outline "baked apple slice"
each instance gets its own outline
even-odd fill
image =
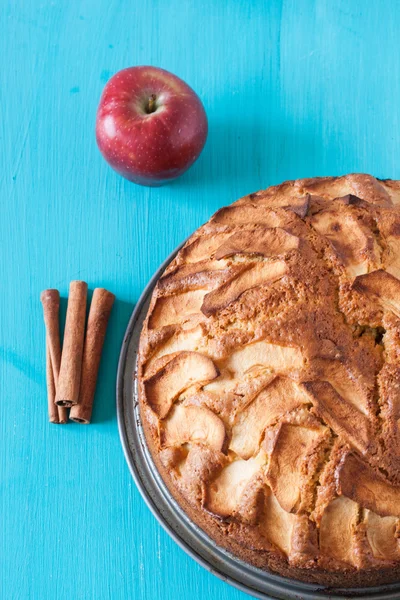
[[[358,276],[353,283],[353,289],[367,296],[372,297],[377,300],[382,307],[392,312],[398,317],[400,317],[400,280],[383,270],[379,269],[367,274]]]
[[[279,208],[294,212],[295,213],[303,219],[307,214],[309,206],[309,202],[310,196],[307,194],[300,196],[285,193],[281,194],[277,193],[272,194],[261,191],[251,194],[243,199],[259,206],[265,206],[269,208]]]
[[[185,290],[205,288],[211,290],[227,281],[242,271],[245,266],[239,265],[228,266],[225,261],[204,260],[197,263],[184,264],[179,266],[162,276],[157,285],[157,290],[160,295],[168,295]]]
[[[197,351],[202,352],[202,342],[204,345],[204,333],[201,325],[198,325],[191,329],[181,329],[177,328],[177,331],[163,343],[160,343],[153,355],[151,357],[146,366],[146,371],[150,371],[157,360],[167,355],[184,351]]]
[[[275,546],[287,556],[291,555],[292,537],[296,523],[298,519],[297,515],[291,514],[283,509],[273,494],[267,487],[265,497],[264,514],[260,523],[260,529],[262,534]]]
[[[395,236],[393,235],[386,238],[386,243],[387,245],[383,253],[382,259],[385,266],[385,270],[389,273],[397,278],[400,278],[400,236]]]
[[[202,444],[198,443],[190,444],[189,451],[183,461],[177,465],[178,475],[176,482],[181,491],[188,501],[196,507],[203,506],[206,495],[207,487],[209,483],[221,470],[226,465],[227,459],[226,455]]]
[[[381,516],[395,516],[400,517],[400,487],[386,480],[379,472],[368,465],[352,454],[348,454],[344,459],[338,470],[338,489],[341,494],[359,503],[360,505],[369,509]]]
[[[260,521],[259,531],[273,546],[284,554],[288,559],[290,564],[296,567],[307,567],[315,564],[315,561],[318,556],[318,551],[317,534],[315,526],[308,518],[306,514],[296,515],[289,513],[284,510],[268,487],[266,487],[264,497],[265,497],[263,515]]]
[[[295,382],[288,378],[282,377],[276,377],[244,410],[237,415],[232,431],[232,435],[229,448],[244,459],[247,459],[255,454],[260,447],[265,429],[283,415],[288,412],[309,401],[307,397],[297,385]]]
[[[302,388],[306,391],[313,406],[313,410],[336,434],[341,436],[351,445],[358,449],[361,454],[366,454],[374,449],[373,432],[368,418],[351,404],[343,399],[328,381],[312,381],[301,384]]]
[[[186,263],[195,263],[199,261],[203,261],[209,259],[213,254],[221,245],[224,241],[228,239],[232,234],[228,227],[228,231],[218,232],[216,231],[210,234],[203,233],[199,233],[198,237],[193,241],[184,246],[179,255]]]
[[[329,438],[329,429],[322,426],[315,429],[286,423],[282,423],[275,440],[268,465],[266,477],[271,489],[282,508],[286,511],[296,513],[300,511],[304,502],[303,489],[309,479],[313,474],[307,472],[307,465],[311,456],[318,451],[323,441]]]
[[[266,257],[273,257],[285,254],[298,248],[300,243],[300,239],[281,228],[276,228],[270,229],[258,226],[252,229],[236,233],[229,237],[218,249],[215,255],[215,259],[218,260],[232,256],[236,254],[243,254],[248,255],[257,254]]]
[[[357,562],[355,554],[356,542],[354,532],[358,519],[359,507],[357,503],[348,498],[340,497],[331,501],[325,510],[322,517],[320,525],[320,550],[322,555],[329,557],[341,562],[356,566]]]
[[[198,314],[207,291],[206,289],[198,289],[170,296],[157,298],[154,306],[149,318],[148,329],[155,329],[169,325],[182,323],[192,315]]]
[[[312,217],[311,223],[316,231],[327,238],[331,243],[339,258],[343,263],[347,272],[351,278],[364,274],[373,269],[379,268],[380,264],[380,256],[381,250],[374,236],[371,232],[369,228],[365,227],[359,219],[349,211],[343,210],[336,210],[331,208],[323,210]]]
[[[246,291],[264,284],[272,283],[282,278],[288,271],[288,265],[283,261],[278,260],[271,262],[259,262],[254,265],[250,265],[236,276],[206,295],[202,304],[201,311],[208,317],[222,310],[241,296]]]
[[[251,204],[238,204],[222,208],[213,215],[211,222],[227,225],[254,224],[263,225],[270,228],[279,227],[283,227],[293,222],[295,217],[290,213],[282,210],[278,211],[262,206],[255,206]]]
[[[287,346],[282,346],[261,340],[245,346],[243,348],[232,353],[226,363],[226,368],[235,374],[235,376],[240,377],[255,369],[267,369],[278,372],[285,372],[302,368],[304,364],[303,356],[299,348]]]
[[[221,419],[208,408],[192,405],[177,405],[172,410],[166,420],[161,423],[160,428],[160,442],[162,448],[177,446],[190,442],[194,442],[201,443],[217,451],[221,451],[225,440],[225,427]]]
[[[340,396],[347,402],[351,404],[359,411],[368,416],[370,411],[369,398],[370,396],[369,391],[373,386],[372,382],[358,372],[352,373],[346,365],[338,360],[324,359],[320,364],[321,380],[329,382]]]
[[[384,211],[378,215],[377,222],[380,234],[382,238],[382,244],[383,248],[382,259],[384,270],[396,277],[400,279],[400,231],[398,223],[398,214],[392,211]]]
[[[234,513],[238,506],[242,495],[247,485],[255,474],[259,472],[266,460],[264,453],[260,453],[257,457],[246,460],[236,460],[226,466],[212,482],[208,486],[205,508],[214,514],[223,517],[227,517]]]
[[[389,516],[385,517],[381,517],[369,510],[365,510],[365,515],[364,522],[366,529],[367,538],[374,557],[381,560],[391,560],[395,561],[400,559],[400,522],[398,518]]]
[[[156,373],[144,381],[144,388],[147,401],[155,413],[161,418],[165,418],[169,411],[175,399],[184,391],[195,384],[202,385],[216,378],[219,374],[218,370],[211,359],[197,352],[182,352],[171,360]]]

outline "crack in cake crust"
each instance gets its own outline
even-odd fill
[[[139,365],[139,394],[141,415],[151,454],[166,484],[190,517],[221,545],[253,564],[297,579],[344,586],[370,585],[400,579],[400,279],[400,188],[400,182],[379,180],[367,175],[291,181],[245,197],[218,212],[192,236],[166,270],[154,292],[140,342]]]

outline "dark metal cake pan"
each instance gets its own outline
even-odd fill
[[[197,526],[189,518],[170,494],[155,466],[146,445],[140,417],[137,393],[137,356],[139,340],[143,322],[146,316],[152,292],[160,276],[179,250],[181,246],[172,253],[160,267],[147,285],[134,310],[127,328],[120,355],[117,380],[117,413],[120,437],[130,470],[143,499],[159,522],[180,547],[206,569],[223,580],[254,597],[266,600],[340,600],[356,598],[360,600],[400,600],[400,583],[370,588],[344,589],[325,588],[314,584],[307,584],[265,572],[242,561],[220,547]]]

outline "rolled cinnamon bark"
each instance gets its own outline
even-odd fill
[[[102,288],[96,288],[93,293],[91,305],[88,320],[87,330],[83,354],[82,369],[79,403],[71,408],[70,419],[78,423],[86,424],[90,423],[95,392],[98,372],[108,321],[115,298],[113,294]]]
[[[81,376],[82,359],[85,329],[87,290],[87,284],[82,281],[72,281],[70,285],[64,337],[63,348],[59,377],[57,382],[56,403],[59,406],[69,407],[77,404],[79,397],[79,392]]]
[[[59,316],[60,296],[58,290],[54,289],[47,289],[42,292],[40,298],[43,306],[45,326],[46,326],[46,343],[48,343],[51,360],[53,367],[56,371],[55,376],[55,382],[57,378],[61,360],[61,350],[59,328]]]
[[[56,387],[54,379],[51,359],[49,345],[48,340],[46,335],[46,377],[47,387],[48,405],[48,409],[49,421],[52,423],[59,424],[59,409],[63,407],[58,407],[55,403]]]
[[[59,424],[67,424],[68,422],[68,412],[67,408],[59,406],[56,405],[58,410],[59,422]]]
[[[50,422],[64,424],[68,422],[68,417],[66,409],[55,405],[56,387],[59,372],[61,357],[61,351],[59,329],[59,312],[60,298],[58,290],[53,289],[49,289],[42,292],[41,297],[44,313],[44,318],[46,329],[46,374],[48,398],[48,410]]]

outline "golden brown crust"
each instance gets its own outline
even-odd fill
[[[400,278],[400,181],[380,181],[368,175],[354,174],[342,177],[290,181],[250,195],[219,211],[190,238],[166,270],[154,292],[140,342],[138,383],[141,415],[151,455],[169,490],[189,516],[220,545],[254,565],[296,579],[333,586],[368,586],[400,580]]]

